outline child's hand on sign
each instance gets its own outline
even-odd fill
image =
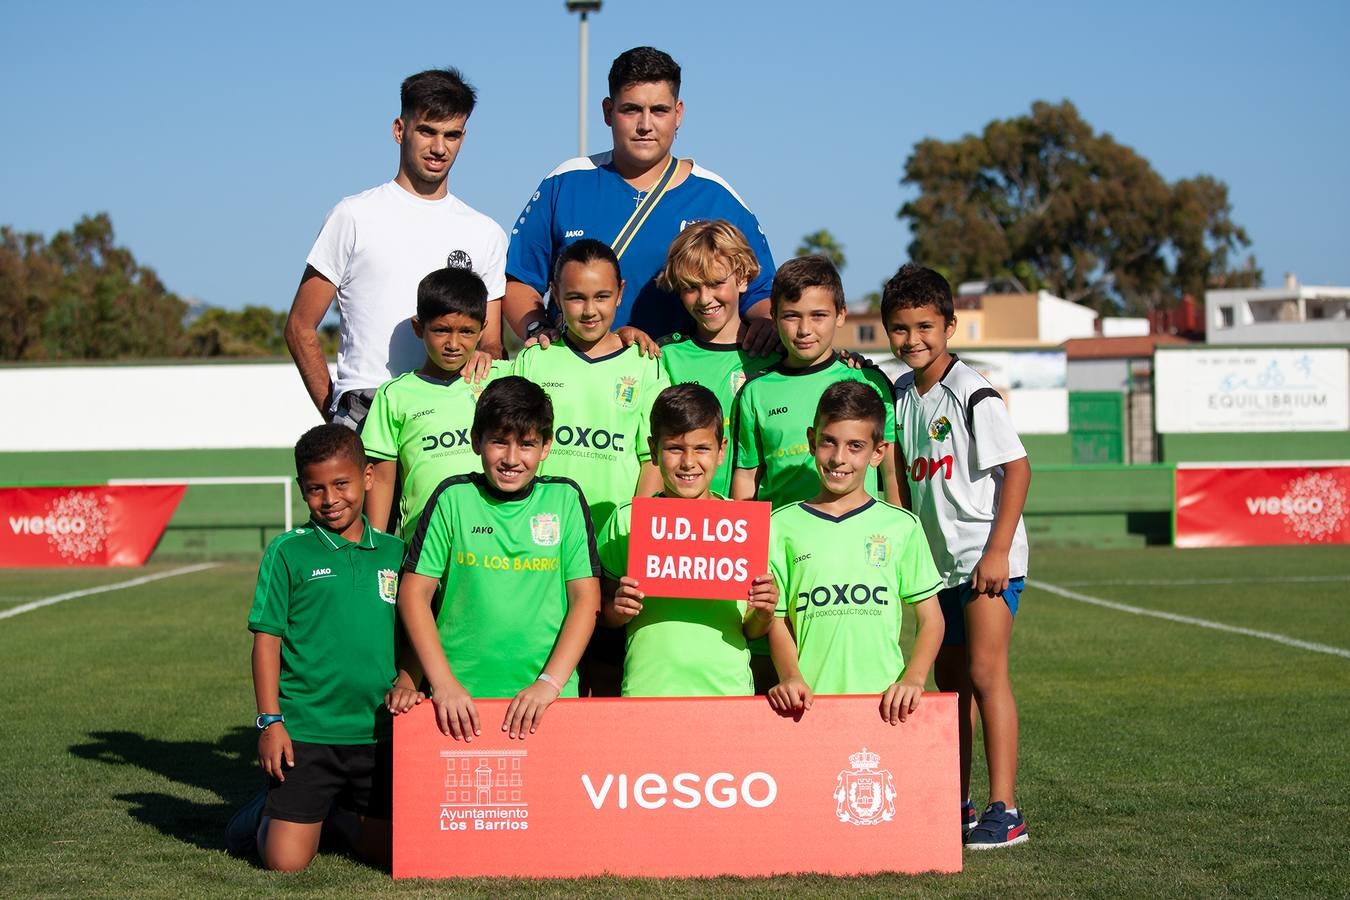
[[[396,685],[387,692],[385,698],[385,706],[392,715],[398,715],[405,712],[426,699],[424,693],[413,688]]]
[[[469,694],[457,680],[451,678],[449,682],[443,685],[432,684],[432,700],[434,705],[438,727],[442,733],[455,739],[471,742],[474,737],[481,734],[478,715],[474,702]]]
[[[771,622],[778,603],[779,593],[777,585],[772,575],[765,574],[754,577],[748,595],[748,607],[754,617],[766,623]]]
[[[812,690],[801,677],[797,676],[786,679],[768,690],[768,699],[771,707],[783,714],[789,714],[799,711],[805,711],[810,709],[813,703],[814,697]]]
[[[880,712],[882,719],[892,725],[905,722],[918,706],[924,691],[924,684],[907,683],[903,678],[892,684],[882,696],[880,703]]]
[[[506,712],[501,728],[509,733],[509,737],[523,739],[537,730],[547,707],[559,696],[560,689],[552,679],[541,678],[519,692],[512,700]]]
[[[638,589],[639,583],[636,579],[626,576],[619,578],[618,587],[615,592],[613,607],[614,614],[625,623],[638,615],[643,609],[642,601],[645,597],[644,593]]]

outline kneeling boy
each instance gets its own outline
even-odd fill
[[[822,395],[808,439],[822,486],[814,498],[779,508],[771,515],[769,563],[781,591],[775,611],[756,604],[746,618],[747,635],[754,637],[768,630],[772,655],[781,680],[769,693],[770,704],[783,713],[809,708],[815,692],[830,694],[879,694],[881,717],[892,725],[905,720],[918,704],[943,636],[943,620],[935,595],[941,584],[920,523],[912,513],[869,496],[866,473],[882,461],[887,449],[883,434],[885,409],[874,388],[861,382],[845,381],[829,386]],[[903,606],[913,606],[919,625],[908,666],[899,645]]]
[[[732,696],[753,694],[749,650],[741,627],[746,601],[645,597],[639,581],[626,575],[632,512],[631,502],[620,505],[604,530],[600,543],[600,556],[605,573],[603,619],[608,627],[627,627],[626,654],[621,693],[625,696]],[[657,398],[650,415],[650,450],[660,470],[663,488],[658,497],[693,499],[726,499],[709,488],[726,454],[722,407],[712,390],[690,382],[665,389]],[[772,609],[778,597],[771,574],[755,577],[749,598]]]

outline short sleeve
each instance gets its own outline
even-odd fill
[[[885,418],[883,433],[884,439],[894,444],[896,437],[894,391],[891,381],[881,369],[868,363],[860,371],[863,376],[878,392],[882,399]]]
[[[631,506],[625,505],[615,510],[602,530],[598,540],[598,550],[603,573],[607,577],[616,580],[626,574],[629,543],[629,536],[631,529]]]
[[[411,571],[417,574],[438,579],[442,578],[448,570],[453,539],[453,525],[450,514],[451,505],[447,492],[443,490],[437,493],[424,509],[404,560],[403,571]]]
[[[553,220],[556,190],[559,179],[553,176],[545,179],[514,221],[507,250],[505,272],[506,276],[526,284],[542,295],[547,288],[553,257]]]
[[[642,412],[636,431],[635,447],[637,459],[641,462],[646,462],[652,459],[648,440],[650,429],[650,414],[652,407],[660,393],[671,385],[671,380],[659,360],[654,360],[652,370],[652,376],[646,391],[646,400],[642,405]]]
[[[771,518],[768,560],[770,571],[778,587],[779,595],[775,611],[776,617],[788,617],[788,568],[790,564],[785,540],[781,528],[777,528]]]
[[[543,351],[537,343],[521,350],[510,364],[509,374],[519,376],[531,381],[535,381],[531,374],[534,368],[534,364],[538,354]]]
[[[738,222],[733,223],[741,230],[755,255],[760,267],[760,272],[747,286],[747,291],[741,296],[740,309],[742,316],[757,302],[770,296],[772,283],[776,270],[767,239],[756,216],[746,209]]]
[[[284,635],[289,617],[289,604],[291,583],[289,567],[281,552],[282,540],[275,540],[268,546],[260,565],[253,602],[248,619],[248,627],[250,631],[279,636]]]
[[[356,223],[348,204],[344,200],[330,211],[306,260],[307,264],[335,286],[341,286],[346,276],[350,260],[355,247]]]
[[[394,382],[386,382],[376,392],[366,417],[360,427],[359,431],[366,454],[371,457],[385,461],[397,460],[398,456],[401,423],[396,420],[393,406],[388,396],[388,388]]]
[[[917,602],[935,594],[943,587],[943,582],[935,566],[930,548],[921,525],[915,517],[912,527],[906,530],[896,557],[896,572],[902,600],[908,604]]]
[[[1008,462],[1026,457],[1026,452],[1018,436],[1006,406],[1001,398],[995,394],[987,394],[976,402],[972,410],[970,428],[976,466],[982,470],[988,470]]]
[[[759,467],[763,462],[751,387],[748,383],[740,391],[735,399],[732,418],[733,464],[735,468],[753,469]]]
[[[489,301],[499,300],[505,294],[505,270],[507,251],[507,242],[506,235],[496,223],[489,221],[485,224],[490,234],[488,241],[488,256],[477,273],[482,279],[487,289],[487,297]]]
[[[599,577],[601,568],[598,556],[595,536],[589,517],[586,513],[584,496],[577,487],[574,496],[564,505],[562,529],[563,542],[562,557],[563,579],[567,581],[592,577]]]

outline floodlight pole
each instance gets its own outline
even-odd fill
[[[588,17],[591,12],[600,12],[601,0],[565,0],[565,6],[569,12],[577,12],[579,16],[579,68],[578,147],[578,156],[587,156],[587,72],[588,50]]]

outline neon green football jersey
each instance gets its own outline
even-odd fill
[[[513,372],[539,384],[549,394],[554,410],[554,431],[551,452],[540,466],[539,473],[571,479],[579,485],[589,506],[592,524],[600,528],[618,505],[633,498],[641,465],[650,458],[648,439],[650,409],[656,397],[669,383],[657,360],[643,357],[636,344],[593,360],[573,348],[565,338],[544,349],[537,344],[522,351],[515,361]]]
[[[478,397],[492,380],[510,372],[510,363],[494,360],[485,379],[476,383],[457,377],[446,383],[412,371],[382,384],[375,394],[360,433],[369,458],[397,461],[401,482],[399,537],[409,540],[428,497],[445,478],[481,470],[480,459],[471,446],[470,431]]]
[[[750,655],[741,625],[748,604],[740,601],[655,597],[645,597],[642,612],[627,624],[622,696],[748,696],[754,693],[749,665]],[[600,535],[599,554],[605,576],[616,581],[627,572],[632,509],[630,501],[619,506]]]
[[[442,601],[435,615],[443,649],[455,677],[473,697],[510,698],[537,679],[552,652],[568,610],[566,582],[600,575],[595,540],[577,486],[567,479],[538,476],[523,490],[508,495],[494,488],[482,473],[447,478],[432,494],[415,531],[402,569],[441,580]],[[577,697],[577,679],[574,672],[561,692],[562,696]]]
[[[676,333],[661,341],[661,365],[672,384],[696,383],[708,388],[716,395],[724,413],[724,433],[728,441],[727,453],[711,484],[711,490],[728,495],[733,472],[730,419],[736,396],[748,378],[768,368],[782,359],[781,354],[760,357],[752,356],[736,344],[714,344],[693,336]]]
[[[815,497],[821,486],[807,439],[807,429],[813,426],[816,409],[822,394],[830,385],[843,380],[855,380],[872,385],[882,398],[886,413],[884,436],[889,443],[895,440],[894,408],[890,383],[885,374],[873,366],[855,370],[835,356],[804,369],[791,369],[779,363],[748,379],[737,398],[733,418],[734,467],[750,469],[763,466],[757,499],[770,501],[775,507]],[[876,468],[868,472],[866,488],[874,496],[882,499]]]
[[[795,634],[801,675],[817,694],[881,694],[904,673],[904,658],[899,643],[904,604],[917,602],[935,594],[943,586],[918,518],[907,510],[874,499],[840,518],[828,515],[802,502],[775,509],[770,518],[769,564],[781,592],[776,615],[787,619]]]

